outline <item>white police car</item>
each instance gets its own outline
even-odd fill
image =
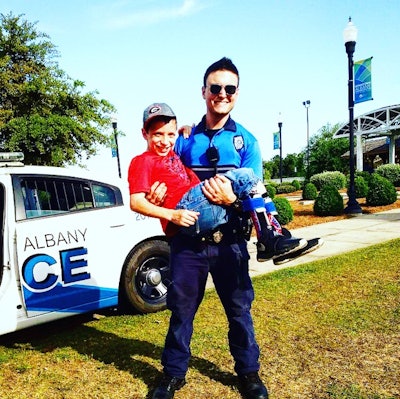
[[[38,166],[23,166],[21,153],[1,153],[0,158],[0,224],[1,228],[0,251],[0,312],[1,316],[0,335],[41,323],[102,308],[119,305],[128,306],[140,312],[154,312],[165,308],[168,279],[169,249],[158,220],[142,216],[130,210],[127,184],[118,185],[114,182],[103,181],[61,168]]]

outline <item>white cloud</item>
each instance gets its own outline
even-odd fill
[[[136,1],[123,0],[121,1],[107,4],[107,6],[97,7],[94,13],[103,21],[102,25],[112,30],[130,28],[137,26],[142,26],[151,25],[163,21],[186,17],[186,16],[195,14],[206,7],[202,0],[184,0],[176,1],[171,6],[171,2],[167,5],[165,1],[156,0],[144,1],[140,2]]]

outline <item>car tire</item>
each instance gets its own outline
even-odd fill
[[[150,313],[160,311],[166,309],[166,297],[168,285],[170,284],[169,265],[169,247],[166,241],[161,239],[153,239],[142,243],[133,249],[127,257],[122,273],[120,288],[120,303],[121,307],[124,311],[131,310],[142,313]]]

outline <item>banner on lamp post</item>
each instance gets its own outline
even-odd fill
[[[373,100],[372,96],[371,73],[371,64],[372,56],[370,58],[358,61],[354,63],[354,91],[355,89],[354,98],[354,102],[355,104],[371,100]]]
[[[280,137],[279,132],[274,132],[273,135],[273,149],[275,150],[280,148]]]
[[[117,157],[117,151],[115,138],[114,135],[111,139],[111,152],[112,158]]]

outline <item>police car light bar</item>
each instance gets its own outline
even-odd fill
[[[0,162],[15,161],[17,161],[22,162],[24,159],[24,154],[21,152],[0,152]]]
[[[0,152],[0,166],[12,166],[23,165],[24,155],[22,152]]]

